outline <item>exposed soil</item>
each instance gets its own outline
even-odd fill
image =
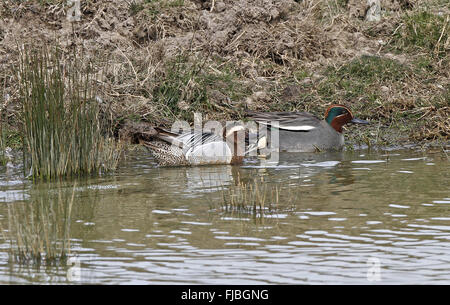
[[[450,5],[445,1],[382,0],[382,19],[376,23],[363,20],[366,10],[365,1],[339,0],[148,0],[82,1],[80,21],[72,22],[67,19],[68,5],[63,0],[23,1],[4,0],[0,5],[0,82],[3,92],[1,102],[2,117],[10,130],[18,129],[21,105],[17,87],[17,72],[21,48],[36,49],[44,45],[58,45],[68,61],[75,56],[94,62],[99,86],[98,96],[112,113],[117,133],[132,139],[130,130],[144,122],[167,125],[176,119],[192,120],[194,111],[202,112],[205,119],[229,120],[242,118],[245,109],[257,110],[308,111],[322,117],[327,106],[333,103],[347,104],[357,116],[372,121],[371,127],[360,129],[350,127],[347,136],[350,144],[391,145],[410,143],[448,143],[450,131],[450,50],[449,19]],[[420,35],[421,31],[437,34]]]

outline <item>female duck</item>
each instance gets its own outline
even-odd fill
[[[193,131],[182,133],[176,133],[156,127],[155,129],[156,133],[152,135],[153,141],[140,140],[140,143],[147,147],[151,152],[160,166],[181,166],[196,165],[219,164],[240,164],[243,160],[244,154],[242,149],[238,145],[238,133],[244,130],[244,126],[240,125],[225,128],[222,136],[216,134],[211,132],[197,132]]]

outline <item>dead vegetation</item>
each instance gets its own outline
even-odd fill
[[[175,118],[192,120],[194,111],[202,112],[207,119],[240,119],[245,108],[258,110],[310,111],[321,117],[326,106],[332,103],[346,103],[361,117],[374,122],[369,129],[346,133],[350,143],[370,141],[374,144],[398,144],[406,142],[448,141],[450,126],[449,68],[450,64],[449,3],[442,0],[382,0],[382,19],[377,22],[364,21],[365,1],[337,0],[155,0],[81,1],[80,22],[69,22],[66,17],[68,6],[64,0],[30,0],[21,2],[6,0],[0,4],[0,81],[2,88],[1,120],[13,131],[17,126],[17,115],[19,100],[17,66],[19,62],[18,46],[32,47],[43,44],[58,44],[69,59],[75,51],[82,52],[86,60],[95,59],[101,90],[98,94],[113,114],[118,134],[127,135],[131,125],[143,122],[169,125]]]

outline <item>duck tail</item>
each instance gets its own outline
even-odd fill
[[[148,148],[149,150],[154,151],[161,151],[162,149],[160,142],[156,141],[148,141],[141,139],[139,139],[139,144],[140,144]],[[159,145],[157,144],[158,142],[159,144]]]
[[[177,154],[173,152],[170,148],[170,144],[164,141],[158,140],[148,141],[144,140],[140,140],[139,143],[141,144],[149,150],[157,162],[161,166],[165,166],[182,165],[187,164],[187,162],[182,154],[183,153]]]
[[[179,135],[179,134],[172,132],[168,130],[164,129],[160,127],[155,127],[153,128],[157,131],[156,136],[166,136],[175,137]]]

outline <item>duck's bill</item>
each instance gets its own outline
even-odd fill
[[[369,122],[368,121],[356,118],[354,118],[349,122],[356,124],[369,124]]]

